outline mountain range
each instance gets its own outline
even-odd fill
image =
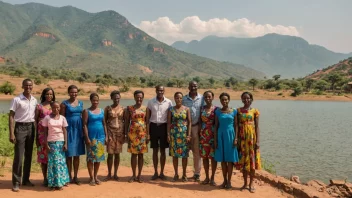
[[[283,77],[302,77],[319,69],[323,68],[352,56],[352,53],[348,54],[336,53],[318,45],[312,45],[302,38],[294,36],[290,36],[274,34],[268,34],[263,36],[254,38],[243,38],[208,36],[199,41],[194,40],[188,43],[179,40],[171,45],[180,50],[216,60],[233,62],[239,64],[243,64],[256,70],[262,71],[270,76],[277,74],[279,74]]]
[[[217,61],[180,51],[163,43],[158,41],[141,30],[135,27],[124,17],[114,11],[105,11],[97,13],[91,13],[69,6],[59,8],[36,3],[31,3],[16,5],[0,2],[0,59],[11,59],[18,63],[29,64],[44,68],[55,68],[59,69],[68,68],[92,74],[112,74],[116,76],[128,76],[155,75],[163,77],[180,77],[193,76],[221,78],[233,77],[240,80],[252,78],[264,78],[264,73],[242,65],[223,61]]]

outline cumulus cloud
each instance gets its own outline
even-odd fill
[[[257,24],[245,18],[232,21],[225,18],[221,19],[215,18],[205,21],[201,20],[197,15],[184,18],[180,23],[175,23],[167,17],[161,17],[154,21],[143,21],[137,26],[144,31],[155,38],[168,44],[171,44],[176,41],[184,41],[188,42],[192,40],[199,40],[207,36],[212,35],[223,37],[255,37],[262,36],[269,33],[274,33],[286,35],[299,36],[299,33],[296,27],[288,26],[265,24]]]

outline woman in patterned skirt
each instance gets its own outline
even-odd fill
[[[143,92],[137,89],[134,93],[135,105],[127,107],[126,113],[126,117],[125,132],[128,136],[127,141],[128,139],[128,152],[131,153],[131,158],[132,176],[129,180],[130,183],[136,181],[142,183],[143,181],[141,177],[142,168],[144,163],[143,154],[148,152],[147,145],[149,141],[149,135],[147,131],[148,124],[146,121],[146,107],[142,105],[144,96]],[[138,177],[136,174],[137,160],[138,162]]]
[[[183,167],[182,181],[187,182],[186,169],[188,161],[189,145],[188,145],[191,139],[190,135],[191,129],[191,122],[190,109],[182,105],[182,101],[183,95],[181,92],[177,92],[174,94],[174,98],[176,105],[170,108],[168,114],[168,119],[167,128],[168,132],[169,152],[173,159],[173,165],[175,173],[174,177],[172,181],[176,182],[179,178],[178,171],[178,159],[182,157],[182,169]]]
[[[204,100],[206,105],[201,108],[201,114],[199,122],[200,136],[200,155],[203,160],[203,164],[205,171],[206,177],[202,184],[209,184],[213,186],[216,185],[214,180],[215,172],[217,167],[217,163],[214,158],[214,131],[215,117],[215,113],[216,107],[211,104],[214,98],[214,93],[211,91],[206,91],[203,95]],[[211,179],[209,179],[209,162],[210,164],[209,158],[211,161],[211,170],[212,172]]]
[[[104,181],[107,181],[113,179],[117,181],[119,180],[117,173],[120,161],[120,154],[122,151],[122,146],[125,142],[124,121],[125,120],[124,115],[124,108],[119,104],[121,96],[119,91],[112,91],[110,95],[113,104],[106,107],[104,111],[105,112],[104,117],[106,124],[107,131],[108,137],[107,149],[108,155],[107,161],[108,169],[108,174]],[[112,166],[114,162],[114,173],[113,178],[111,173],[112,171]]]
[[[104,109],[98,108],[99,102],[99,96],[95,93],[90,94],[91,107],[84,110],[82,115],[83,119],[83,129],[85,136],[86,140],[85,141],[87,149],[87,165],[90,178],[90,182],[89,183],[91,186],[100,185],[101,181],[97,177],[101,161],[105,161],[105,145],[107,141],[106,137],[107,137],[106,127],[104,117]]]
[[[57,101],[51,102],[52,113],[46,116],[42,121],[42,125],[45,129],[46,148],[48,152],[48,187],[52,190],[63,190],[62,187],[66,185],[69,181],[69,176],[66,161],[65,151],[67,150],[67,133],[66,128],[68,125],[66,120],[63,116],[59,114],[60,110],[60,105]]]
[[[42,124],[42,120],[48,115],[52,112],[51,109],[50,103],[55,100],[55,94],[53,89],[51,88],[45,88],[42,92],[40,99],[42,104],[38,104],[36,108],[35,116],[35,120],[37,124],[36,145],[37,145],[37,162],[41,164],[41,167],[44,180],[43,185],[46,186],[48,185],[47,174],[47,167],[48,159],[47,152],[45,144],[46,141],[45,136],[45,128]]]
[[[259,116],[260,114],[257,108],[250,108],[253,101],[253,96],[250,92],[245,92],[241,95],[241,99],[244,105],[243,107],[238,109],[239,129],[239,143],[240,147],[239,152],[240,159],[239,163],[243,172],[244,184],[241,190],[246,189],[247,187],[247,181],[248,173],[250,173],[249,191],[254,194],[255,190],[253,183],[255,174],[255,170],[261,170],[261,164],[259,148],[260,137],[259,126]]]

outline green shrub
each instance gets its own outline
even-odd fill
[[[11,83],[7,81],[8,82],[3,83],[0,87],[0,93],[4,93],[6,95],[10,94],[11,95],[13,94],[16,88],[16,86]]]
[[[303,90],[302,91],[302,87],[297,87],[292,90],[294,91],[291,95],[291,96],[295,97],[301,94],[302,94]]]
[[[123,87],[122,87],[118,90],[122,93],[123,92],[127,92],[131,89],[130,88],[127,84],[124,84]]]

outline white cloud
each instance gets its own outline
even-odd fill
[[[137,27],[144,31],[155,38],[166,43],[171,44],[176,41],[184,41],[188,42],[192,40],[199,40],[207,36],[212,35],[223,37],[255,37],[262,36],[269,33],[274,33],[286,35],[299,36],[299,33],[296,27],[290,26],[263,24],[257,24],[245,18],[232,21],[225,18],[222,19],[214,18],[207,21],[202,21],[197,15],[184,18],[179,24],[173,22],[167,17],[161,17],[154,21],[142,21]]]

